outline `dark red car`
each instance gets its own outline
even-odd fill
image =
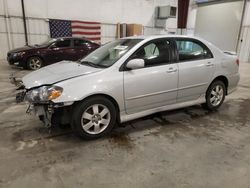
[[[41,44],[32,46],[26,46],[21,48],[17,48],[12,50],[7,53],[7,59],[10,65],[15,65],[23,67],[28,69],[35,70],[47,65],[58,62],[64,60],[70,60],[75,61],[85,56],[91,52],[99,47],[100,45],[91,41],[84,39],[80,38],[68,37],[61,38],[51,39]]]

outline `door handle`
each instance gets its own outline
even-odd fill
[[[177,72],[177,69],[176,69],[172,67],[170,67],[167,71],[167,73]]]
[[[210,62],[209,61],[206,65],[207,67],[214,66],[214,64]]]

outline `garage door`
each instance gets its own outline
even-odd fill
[[[243,3],[242,1],[238,1],[228,2],[223,1],[223,3],[221,3],[199,4],[196,20],[195,31],[195,35],[199,36],[213,43],[223,50],[236,51],[236,48],[242,13]]]

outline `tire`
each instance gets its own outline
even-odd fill
[[[30,57],[27,61],[27,69],[32,70],[36,70],[40,69],[43,65],[43,61],[40,57],[36,56],[32,56],[34,57]]]
[[[105,97],[97,96],[98,97],[93,97],[86,100],[80,103],[75,106],[72,118],[71,125],[72,128],[75,134],[83,138],[84,139],[94,139],[102,137],[109,133],[115,125],[116,121],[117,113],[116,109],[113,103]]]
[[[224,101],[226,93],[226,89],[225,85],[222,81],[218,80],[215,80],[209,87],[207,90],[206,95],[206,103],[202,104],[202,106],[206,109],[211,110],[209,111],[214,111],[218,109],[222,104]]]

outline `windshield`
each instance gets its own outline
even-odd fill
[[[124,55],[133,47],[142,40],[140,39],[119,39],[104,45],[91,53],[84,58],[79,61],[81,62],[79,63],[86,64],[98,67],[103,67],[103,68],[112,66],[112,65]]]
[[[38,46],[47,46],[56,41],[56,39],[52,39],[50,38],[45,41],[39,44],[36,45]]]

